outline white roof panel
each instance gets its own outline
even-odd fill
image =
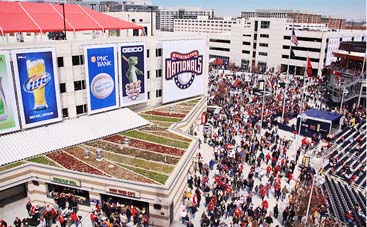
[[[27,158],[33,156],[38,155],[88,141],[112,134],[143,126],[149,124],[149,122],[132,111],[126,108],[116,110],[98,114],[76,118],[57,123],[8,134],[0,136],[0,154],[2,158],[0,160],[0,166]]]

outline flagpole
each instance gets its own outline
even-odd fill
[[[307,70],[307,64],[305,67],[303,78],[303,83],[301,96],[301,100],[300,111],[299,116],[300,114],[300,119],[298,128],[298,132],[296,140],[296,145],[294,146],[297,151],[299,141],[299,137],[302,135],[300,135],[301,131],[302,121],[302,117],[303,115],[302,114],[304,102],[305,83],[306,76]]]
[[[284,122],[284,115],[285,109],[286,95],[288,88],[288,82],[287,84],[286,82],[285,87],[283,91],[283,102],[282,113],[282,117],[281,117],[283,124]],[[289,79],[289,69],[290,60],[292,52],[292,41],[290,44],[290,52],[288,57],[287,68],[287,72],[286,81],[290,80]],[[292,32],[294,29],[294,21],[292,18]],[[290,40],[292,40],[292,36],[291,34]]]

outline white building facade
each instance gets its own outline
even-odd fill
[[[244,19],[232,18],[233,17],[219,18],[215,18],[211,19],[207,16],[201,16],[196,19],[174,19],[174,32],[185,32],[208,33],[220,33],[227,32],[231,31],[232,25],[239,24],[246,26],[247,22],[249,27],[251,23]]]
[[[208,16],[209,18],[213,18],[214,16],[214,10],[212,9],[206,10],[208,9],[192,8],[184,7],[186,8],[165,8],[159,9],[159,15],[160,21],[159,19],[160,26],[159,26],[161,31],[173,31],[174,29],[174,19],[195,19],[199,16]]]
[[[228,63],[233,63],[238,66],[242,66],[250,70],[269,69],[279,72],[285,72],[288,64],[290,65],[290,72],[296,72],[297,75],[303,75],[303,71],[308,57],[310,58],[315,75],[320,75],[324,66],[329,64],[333,58],[332,51],[338,49],[340,41],[365,41],[365,31],[358,31],[342,30],[338,32],[315,31],[305,30],[296,30],[295,33],[298,39],[298,46],[291,45],[294,55],[289,59],[291,41],[290,41],[292,30],[286,30],[290,23],[285,18],[250,18],[251,26],[233,25],[230,33],[216,34],[208,34],[209,38],[209,48],[210,58],[219,58]]]

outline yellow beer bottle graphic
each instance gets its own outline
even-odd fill
[[[38,110],[47,109],[48,107],[46,100],[45,93],[45,87],[50,80],[50,75],[47,75],[49,74],[45,72],[45,64],[43,59],[38,59],[34,60],[27,60],[26,62],[28,77],[28,79],[25,85],[25,88],[27,92],[31,92],[33,93],[34,101],[34,106],[33,110]]]

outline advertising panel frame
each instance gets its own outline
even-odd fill
[[[123,107],[144,103],[148,101],[147,93],[148,91],[147,86],[148,88],[147,77],[147,58],[146,43],[144,42],[122,42],[118,44],[118,49],[119,77],[119,82],[120,102],[120,106]],[[137,100],[127,102],[129,101],[126,100],[131,99],[128,95],[124,95],[126,94],[126,90],[127,74],[126,76],[127,70],[123,70],[123,61],[127,62],[127,58],[125,56],[123,60],[122,48],[132,47],[136,47],[138,46],[143,46],[143,58],[144,56],[143,65],[144,69],[142,71],[141,68],[136,68],[142,72],[143,72],[143,76],[144,78],[142,82],[144,87],[143,88],[143,92],[141,92],[141,87],[141,86],[135,89],[131,89],[131,93],[130,93],[132,97],[136,96],[137,92],[138,88],[140,91],[137,96],[141,96],[142,97],[137,97]],[[141,65],[138,58],[138,63],[136,63]],[[124,69],[126,68],[125,66]]]
[[[56,56],[56,52],[55,48],[49,47],[50,48],[44,48],[19,49],[12,51],[12,55],[14,71],[14,75],[16,84],[17,95],[19,108],[19,113],[21,121],[22,128],[30,128],[57,122],[62,120],[62,116],[60,95],[59,80],[58,76]],[[52,118],[29,123],[26,122],[26,114],[24,110],[23,93],[22,88],[23,90],[23,85],[19,84],[21,83],[18,61],[17,56],[21,54],[37,54],[35,53],[44,54],[48,52],[52,53],[51,54],[51,61],[45,64],[49,65],[51,62],[52,66],[51,67],[53,72],[54,96],[55,101],[54,108],[56,107],[57,117]],[[48,73],[50,72],[45,71]]]
[[[0,87],[0,97],[4,110],[4,115],[6,115],[6,120],[1,119],[2,117],[0,116],[0,135],[3,134],[20,130],[20,125],[17,106],[16,93],[15,87],[13,81],[13,77],[11,69],[10,59],[10,55],[8,51],[0,51],[0,60],[2,55],[5,62],[0,61],[0,78],[1,82]],[[15,126],[5,126],[10,124]],[[6,76],[2,75],[5,72]],[[9,118],[12,117],[12,119]]]
[[[328,44],[326,55],[325,67],[329,65],[336,60],[336,57],[332,55],[333,51],[338,50],[340,44],[340,40],[341,36],[339,35],[333,35],[328,37],[329,39],[327,46]]]
[[[88,114],[93,114],[111,110],[119,108],[119,102],[118,98],[119,94],[119,91],[117,87],[118,85],[117,64],[116,48],[116,44],[102,44],[98,45],[90,45],[84,46],[85,69],[86,80],[87,98],[87,104]],[[113,71],[114,75],[113,77],[114,83],[115,101],[115,105],[108,106],[92,110],[92,101],[91,92],[94,93],[91,91],[91,87],[90,83],[94,81],[92,80],[95,78],[99,75],[106,74],[105,72],[103,73],[99,73],[98,75],[90,76],[88,50],[99,49],[101,48],[113,48],[113,62],[114,60]],[[104,98],[107,98],[111,95],[108,96]],[[91,77],[93,79],[90,81]]]
[[[185,40],[168,40],[162,42],[162,69],[163,73],[162,80],[162,104],[169,103],[206,94],[205,93],[205,84],[207,75],[205,75],[207,67],[207,56],[206,39],[189,39]],[[171,63],[171,68],[167,67]],[[190,64],[186,62],[190,60]]]

